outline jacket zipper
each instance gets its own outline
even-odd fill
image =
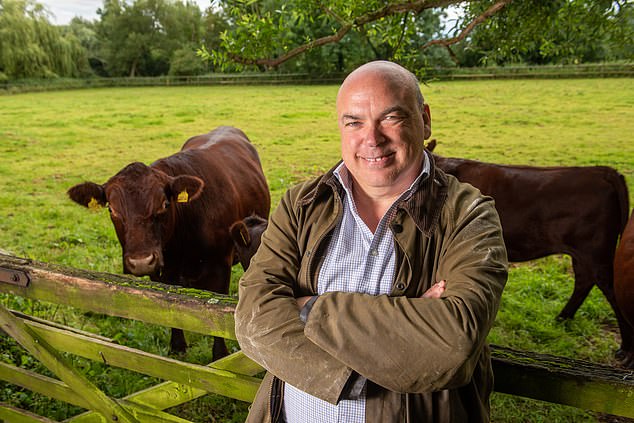
[[[321,235],[315,243],[313,248],[310,253],[311,255],[306,267],[306,279],[311,289],[315,293],[319,292],[316,282],[320,269],[315,267],[315,257],[321,257],[321,254],[316,254],[326,248],[323,245],[324,241],[331,233],[337,225],[342,219],[343,215],[341,211],[343,206],[342,201],[336,189],[334,192],[334,200],[337,206],[335,211],[336,215],[332,222]],[[320,268],[323,261],[323,260],[318,264]]]
[[[282,417],[282,409],[284,393],[284,382],[278,378],[274,376],[271,381],[270,392],[270,400],[269,404],[270,410],[270,415],[272,423],[282,422],[281,415]]]

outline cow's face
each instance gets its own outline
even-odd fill
[[[267,220],[256,215],[252,215],[234,223],[230,227],[230,233],[234,244],[236,255],[244,270],[248,269],[251,259],[258,249],[261,242],[262,233],[266,230],[268,224]]]
[[[185,176],[172,177],[158,170],[149,167],[141,163],[132,163],[110,179],[106,184],[100,185],[90,182],[80,184],[67,191],[72,200],[87,207],[99,205],[107,206],[118,238],[122,247],[124,272],[139,276],[150,275],[153,279],[158,278],[163,266],[163,248],[171,237],[176,225],[175,208],[187,205],[200,196],[204,183],[201,179],[193,176]]]

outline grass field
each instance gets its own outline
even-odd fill
[[[106,211],[89,212],[68,200],[65,193],[70,186],[85,180],[102,183],[128,163],[139,160],[146,163],[176,152],[187,138],[221,125],[234,125],[244,130],[259,150],[275,206],[287,187],[326,170],[339,158],[338,132],[335,119],[336,86],[236,87],[204,87],[101,89],[0,96],[0,248],[16,255],[76,267],[116,273],[120,272],[120,249]],[[542,165],[611,165],[627,177],[631,203],[634,198],[634,86],[632,79],[480,81],[431,83],[423,88],[426,101],[430,104],[438,154],[502,163]],[[489,338],[495,344],[612,364],[618,341],[613,314],[601,294],[595,288],[572,321],[558,322],[554,319],[573,289],[570,259],[556,256],[513,266],[495,326]],[[164,354],[168,331],[113,319],[88,319],[84,314],[3,296],[5,304],[120,338],[122,342]],[[580,410],[496,394],[493,399],[493,420],[497,422],[542,422],[597,421],[597,416]],[[246,404],[209,397],[177,411],[181,416],[197,421],[242,421]],[[0,400],[26,406],[60,420],[76,410],[38,398],[0,383]],[[152,383],[84,364],[114,396]],[[3,361],[37,368],[37,363],[3,339],[0,352]],[[208,339],[198,336],[187,360],[204,363],[210,361]],[[234,283],[241,273],[238,265],[234,272]]]

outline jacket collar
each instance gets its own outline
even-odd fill
[[[399,208],[405,210],[421,232],[430,237],[435,230],[438,223],[441,211],[447,198],[448,182],[447,176],[443,171],[436,167],[433,156],[426,151],[427,156],[430,161],[430,173],[425,179],[420,181],[417,189],[411,196],[400,203]],[[301,207],[309,205],[326,193],[337,193],[340,199],[344,190],[334,173],[335,169],[340,165],[340,161],[321,177],[316,185],[303,197],[299,200],[298,205]]]

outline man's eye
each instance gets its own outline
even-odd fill
[[[357,121],[349,121],[351,122],[346,122],[345,125],[347,127],[356,127],[361,125],[361,122]]]
[[[399,115],[388,115],[383,119],[390,122],[397,122],[403,120],[403,117]]]

